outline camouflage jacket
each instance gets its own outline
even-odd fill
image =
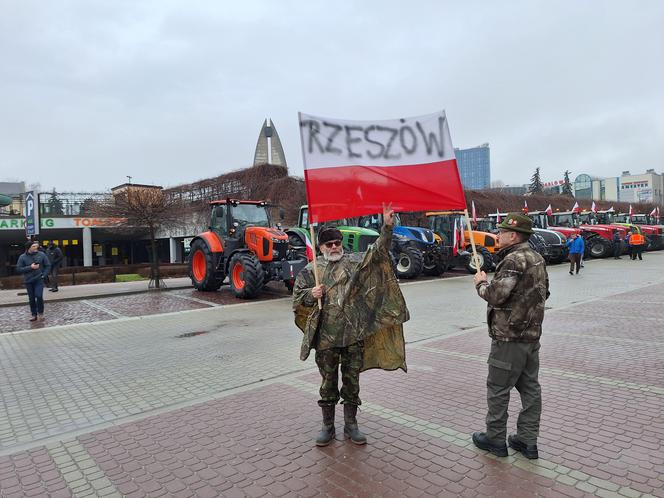
[[[391,265],[389,250],[392,240],[392,228],[383,227],[380,236],[374,245],[364,254],[345,254],[338,262],[328,262],[322,257],[317,258],[318,271],[321,284],[325,285],[322,311],[318,310],[317,300],[313,298],[312,289],[315,285],[312,262],[297,275],[293,291],[295,323],[304,333],[300,356],[305,361],[312,349],[322,350],[337,347],[345,347],[361,340],[365,341],[364,370],[377,367],[387,369],[405,368],[405,349],[402,324],[409,319],[409,314]]]
[[[503,259],[498,265],[492,283],[482,282],[476,286],[478,295],[488,302],[487,319],[490,336],[495,340],[522,342],[537,342],[541,336],[545,305],[545,301],[549,296],[549,283],[545,263],[542,257],[528,246],[527,242],[504,248],[498,255]]]

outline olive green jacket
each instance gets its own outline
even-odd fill
[[[297,275],[293,291],[295,323],[304,333],[301,349],[300,358],[306,361],[311,349],[322,350],[337,347],[345,347],[364,340],[364,365],[362,370],[377,368],[392,370],[399,368],[406,370],[404,341],[402,324],[409,319],[409,312],[393,271],[389,254],[392,238],[392,229],[384,226],[376,243],[364,254],[345,254],[338,262],[328,262],[322,257],[316,258],[321,284],[325,285],[322,311],[318,309],[317,300],[313,298],[312,289],[315,285],[312,262]]]
[[[498,254],[502,259],[497,268],[492,283],[482,282],[476,286],[479,296],[488,302],[487,321],[489,328],[489,335],[495,340],[522,342],[537,342],[541,336],[545,305],[545,301],[549,296],[549,282],[545,263],[542,257],[525,242],[504,249]]]

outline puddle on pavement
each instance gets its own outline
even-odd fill
[[[197,331],[195,332],[190,332],[181,334],[176,336],[176,338],[186,338],[198,336],[208,333],[208,331]]]

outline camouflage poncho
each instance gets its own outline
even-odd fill
[[[487,302],[487,321],[489,328],[489,335],[494,339],[502,341],[531,342],[538,341],[541,336],[545,305],[545,301],[549,296],[549,282],[545,263],[542,257],[528,246],[527,242],[504,248],[499,254],[502,260],[497,267],[492,283],[482,282],[476,286],[479,296]]]
[[[312,348],[322,350],[337,347],[345,347],[364,340],[364,365],[362,370],[377,368],[392,370],[399,368],[406,370],[405,357],[405,347],[402,324],[409,319],[409,313],[392,268],[389,253],[392,237],[392,228],[383,227],[381,235],[373,247],[363,254],[346,254],[337,262],[329,262],[320,256],[317,260],[320,283],[326,287],[322,313],[311,293],[315,283],[312,262],[300,272],[296,279],[293,292],[294,300],[295,323],[304,333],[301,349],[300,358],[306,361]]]

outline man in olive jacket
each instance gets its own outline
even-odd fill
[[[487,393],[488,411],[486,419],[486,432],[475,432],[472,437],[474,445],[501,457],[508,455],[505,442],[510,391],[514,386],[520,393],[522,408],[517,421],[517,434],[509,436],[508,442],[511,447],[530,459],[538,458],[537,441],[539,431],[541,411],[541,389],[538,381],[540,340],[546,300],[549,296],[549,284],[545,263],[542,257],[528,246],[528,238],[533,232],[531,219],[519,213],[510,213],[498,227],[498,243],[502,249],[499,253],[500,262],[490,284],[484,271],[474,275],[475,285],[479,296],[487,302],[487,321],[492,342],[488,363]]]
[[[344,406],[344,433],[354,444],[366,444],[366,438],[359,429],[356,418],[357,408],[361,403],[359,396],[359,373],[373,367],[387,370],[406,369],[403,324],[410,316],[392,268],[389,251],[395,214],[389,206],[383,210],[384,224],[378,241],[364,254],[343,254],[342,234],[337,228],[325,227],[319,230],[317,242],[323,256],[317,258],[320,285],[316,285],[312,262],[298,274],[293,290],[295,323],[304,333],[301,348],[300,358],[306,361],[311,349],[316,349],[315,360],[322,378],[318,404],[322,408],[323,426],[315,442],[319,446],[327,446],[335,437],[334,421],[336,404],[342,398]],[[341,366],[342,388],[338,389],[338,373]],[[322,311],[318,306],[317,299],[322,301]]]

